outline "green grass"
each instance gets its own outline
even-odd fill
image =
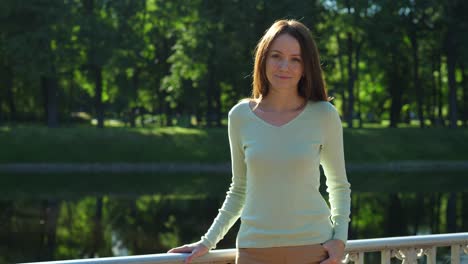
[[[2,126],[0,130],[0,163],[37,162],[68,162],[72,163],[91,162],[139,162],[229,162],[230,156],[226,128],[199,129],[174,127],[170,128],[125,128],[119,127],[100,129],[92,127],[67,127],[51,129],[39,126]],[[414,128],[374,128],[350,129],[344,128],[345,154],[347,162],[379,162],[405,160],[468,160],[468,129],[428,128],[424,129]]]
[[[414,128],[377,128],[375,129],[345,129],[345,153],[347,161],[364,162],[377,162],[407,160],[468,160],[468,129],[428,128],[424,129]]]
[[[184,162],[222,162],[229,159],[229,149],[225,129],[213,129],[207,130],[179,128],[181,127],[155,129],[151,128],[146,129],[114,128],[99,129],[91,127],[59,128],[50,129],[42,127],[30,126],[0,128],[0,163],[23,162],[70,162],[74,163],[89,162],[169,162],[177,161]]]

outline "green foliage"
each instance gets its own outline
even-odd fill
[[[150,115],[163,114],[168,121],[177,114],[197,117],[197,125],[204,124],[213,111],[219,120],[240,98],[250,95],[253,50],[257,41],[270,24],[279,18],[296,18],[308,25],[318,42],[329,89],[345,118],[350,97],[349,80],[353,76],[355,103],[352,109],[364,119],[370,115],[376,120],[392,117],[397,112],[397,122],[404,120],[403,106],[410,112],[417,112],[419,97],[423,97],[423,113],[433,126],[442,125],[448,114],[447,43],[451,44],[456,53],[456,80],[460,119],[466,121],[468,112],[462,98],[466,92],[468,53],[464,47],[468,42],[465,32],[468,28],[464,15],[468,10],[468,5],[463,1],[387,1],[341,0],[302,2],[290,0],[279,2],[236,0],[213,1],[209,0],[181,1],[146,0],[142,1],[54,1],[46,5],[41,0],[25,1],[5,0],[0,5],[0,121],[34,121],[45,116],[50,99],[45,93],[44,77],[57,81],[58,110],[62,120],[70,119],[72,112],[83,111],[94,115],[97,107],[96,94],[98,72],[102,72],[103,98],[107,117],[121,119],[131,123],[142,113],[134,110],[139,109]],[[414,38],[418,44],[419,86],[413,80],[414,68],[413,50]],[[422,87],[423,93],[419,95],[415,87]]]

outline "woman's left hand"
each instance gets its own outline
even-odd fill
[[[319,263],[322,264],[335,264],[342,263],[342,260],[344,255],[345,245],[343,241],[337,239],[333,239],[328,241],[323,244],[324,249],[326,250],[328,254],[328,258],[321,262]]]

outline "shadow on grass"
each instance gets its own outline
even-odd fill
[[[175,127],[171,128],[139,128],[135,129],[125,128],[111,128],[101,129],[85,127],[78,127],[50,129],[43,127],[32,126],[34,127],[18,127],[4,128],[0,130],[0,163],[45,162],[66,162],[70,163],[91,162],[107,163],[112,162],[171,162],[175,161],[184,162],[224,162],[229,159],[229,147],[226,129],[221,128],[205,130]]]

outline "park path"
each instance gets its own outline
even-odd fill
[[[15,173],[93,173],[97,172],[112,173],[148,173],[159,172],[182,173],[200,172],[215,173],[230,173],[231,169],[230,163],[188,163],[175,163],[24,163],[0,164],[0,172]],[[390,162],[366,163],[347,163],[346,168],[348,172],[396,172],[427,171],[468,171],[468,161],[388,161]]]

